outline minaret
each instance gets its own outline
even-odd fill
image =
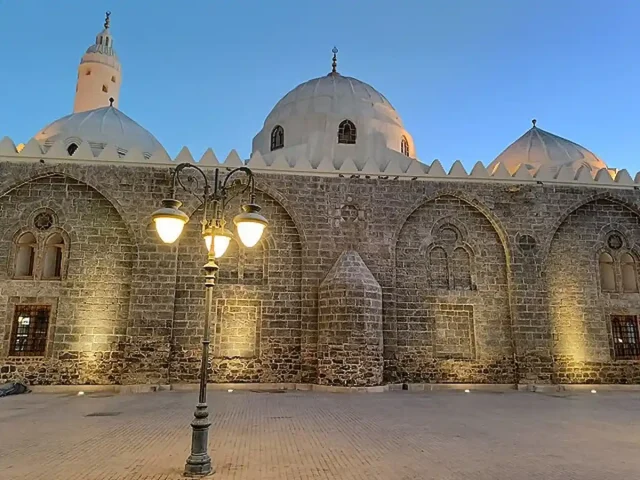
[[[95,44],[89,47],[81,60],[78,70],[78,78],[74,106],[74,113],[110,106],[110,98],[113,98],[113,106],[118,107],[120,84],[121,86],[121,67],[113,46],[113,38],[109,29],[110,23],[110,12],[106,12],[104,28],[96,37]]]

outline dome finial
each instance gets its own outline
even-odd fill
[[[113,97],[111,97],[109,98],[110,106],[111,107],[113,107],[113,104],[115,100]]]
[[[332,50],[333,55],[332,62],[332,72],[330,73],[337,73],[337,69],[336,71],[337,65],[337,55],[338,51],[337,47],[334,46]]]
[[[105,13],[105,17],[104,28],[107,29],[109,28],[110,24],[110,17],[111,13],[110,11],[106,11]]]
[[[536,119],[532,119],[532,124],[535,129],[537,121]]]

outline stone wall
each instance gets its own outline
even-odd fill
[[[301,365],[301,278],[302,272],[300,239],[295,225],[286,211],[276,200],[259,191],[257,201],[270,224],[264,239],[252,249],[239,245],[239,239],[233,240],[227,252],[218,262],[220,267],[211,314],[212,348],[212,363],[211,380],[219,382],[299,382]],[[171,359],[171,380],[177,382],[194,382],[198,379],[204,318],[204,280],[202,267],[206,261],[206,249],[198,222],[203,212],[198,209],[186,227],[179,245],[177,280]],[[226,211],[228,227],[232,228],[232,217],[241,212],[238,199],[230,203]]]
[[[33,383],[86,384],[119,383],[122,370],[129,312],[132,269],[134,246],[126,225],[111,204],[93,188],[72,179],[59,176],[50,176],[29,181],[0,197],[0,224],[4,226],[0,244],[0,319],[0,357],[9,355],[11,332],[14,325],[14,309],[16,305],[50,305],[52,309],[49,325],[47,352],[44,357],[7,357],[0,362],[0,381],[18,378]],[[31,278],[14,279],[15,247],[16,235],[31,231],[36,238],[35,262]],[[60,279],[42,279],[45,242],[55,232],[61,232],[66,241]],[[53,220],[53,225],[38,224],[36,217],[43,212]]]
[[[383,378],[382,289],[356,251],[349,250],[342,253],[320,286],[319,293],[318,337],[318,375],[317,382],[322,385],[357,386],[372,386],[382,384]]]
[[[319,288],[343,250],[356,250],[382,289],[383,381],[494,382],[639,382],[640,361],[615,359],[609,315],[615,314],[640,315],[640,293],[600,291],[596,258],[610,228],[620,232],[629,251],[637,258],[639,196],[635,190],[539,184],[502,183],[498,181],[410,180],[258,173],[259,202],[270,222],[265,240],[253,251],[234,245],[223,259],[212,314],[212,348],[211,377],[213,381],[318,381],[321,338],[319,327]],[[170,193],[170,166],[157,167],[63,163],[0,161],[0,221],[3,225],[0,249],[0,380],[24,378],[33,383],[137,383],[196,382],[198,371],[204,300],[202,270],[206,255],[199,231],[199,200],[179,190],[177,194],[192,219],[176,246],[162,245],[152,227],[151,214]],[[33,214],[48,208],[57,216],[56,224],[68,237],[68,261],[63,280],[11,280],[15,234],[32,226]],[[15,304],[51,304],[52,318],[45,357],[19,358],[8,355]]]
[[[628,252],[637,264],[638,256],[637,243],[640,238],[640,217],[621,204],[604,199],[588,203],[572,212],[560,226],[553,237],[549,254],[547,276],[551,326],[553,337],[554,368],[555,380],[560,383],[640,383],[640,363],[628,360],[613,361],[615,355],[611,324],[611,315],[639,315],[640,295],[636,286],[635,291],[624,292],[619,259]],[[601,271],[599,267],[599,256],[602,252],[609,254],[614,261],[615,283],[609,292],[601,286]],[[637,267],[634,273],[637,278]]]

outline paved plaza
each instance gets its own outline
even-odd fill
[[[214,412],[209,449],[218,468],[214,479],[227,480],[297,480],[328,479],[373,480],[436,479],[441,480],[562,479],[599,480],[640,478],[640,393],[552,394],[505,392],[394,392],[375,394],[342,394],[293,391],[285,392],[216,391],[210,394],[210,404]],[[168,392],[122,395],[102,392],[79,397],[71,394],[30,394],[0,399],[0,478],[4,480],[178,479],[189,449],[191,415],[196,392]]]

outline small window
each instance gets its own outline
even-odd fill
[[[116,77],[114,76],[111,77],[111,82],[116,83]]]
[[[50,306],[25,305],[17,305],[15,309],[10,348],[10,356],[41,356],[45,354],[51,308]]]
[[[615,291],[615,279],[613,258],[607,253],[601,253],[599,258],[600,278],[601,287],[602,291]]]
[[[278,125],[274,127],[271,133],[271,151],[285,147],[284,146],[284,130],[282,126]]]
[[[410,152],[409,143],[406,137],[402,135],[401,144],[401,153],[406,156],[410,158]]]
[[[624,253],[621,257],[621,269],[622,277],[623,291],[629,293],[638,292],[637,279],[637,274],[634,260],[632,256],[628,253]]]
[[[640,359],[640,335],[638,317],[634,316],[612,316],[611,321],[615,359]]]
[[[75,143],[71,143],[67,148],[67,154],[68,152],[69,156],[73,156],[73,154],[77,151],[78,147],[79,146]]]
[[[357,135],[356,128],[353,122],[349,120],[345,120],[340,123],[338,131],[338,143],[343,144],[355,144]]]
[[[32,277],[33,275],[36,247],[37,244],[35,236],[31,233],[25,233],[19,237],[17,244],[17,250],[15,260],[15,266],[14,277]]]
[[[89,69],[87,69],[85,73],[86,77],[87,76],[91,75],[91,70]]]
[[[102,87],[102,91],[105,93],[108,93],[108,89],[107,85],[103,85]]]
[[[50,236],[46,241],[45,250],[43,270],[43,278],[48,279],[57,279],[61,278],[63,254],[64,248],[64,240],[60,234],[57,233]]]
[[[108,48],[109,44],[109,37],[105,37],[105,46],[107,46]]]

